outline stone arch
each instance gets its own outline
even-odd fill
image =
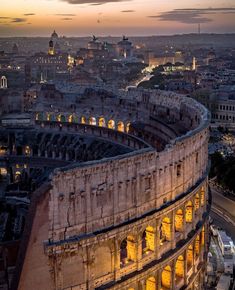
[[[160,235],[161,243],[164,243],[166,241],[170,241],[171,239],[171,219],[169,217],[165,217],[162,219],[160,231]]]
[[[130,127],[131,123],[129,121],[126,125],[126,133],[129,133],[130,129]]]
[[[100,117],[98,120],[98,123],[99,127],[105,127],[106,125],[105,118],[104,117]]]
[[[186,251],[187,268],[187,270],[191,270],[190,269],[193,265],[194,255],[193,246],[191,245],[189,245]]]
[[[131,235],[128,236],[122,241],[120,245],[120,266],[123,267],[127,264],[131,262],[134,262],[136,258],[136,253],[135,238]]]
[[[97,126],[96,125],[96,118],[94,117],[90,117],[89,120],[89,125]]]
[[[186,204],[185,215],[186,223],[192,223],[193,215],[193,206],[192,201],[188,201]]]
[[[57,121],[60,122],[66,122],[66,117],[64,115],[60,114],[57,116]]]
[[[184,259],[183,255],[182,255],[178,256],[178,257],[175,264],[175,271],[176,279],[179,278],[183,278],[184,276]]]
[[[203,226],[201,233],[201,245],[204,246],[205,242],[205,226]]]
[[[175,231],[181,232],[182,230],[183,232],[184,222],[184,214],[182,209],[178,209],[175,214]]]
[[[54,119],[52,114],[51,113],[47,113],[46,116],[46,120],[49,121],[53,121],[53,119]]]
[[[194,199],[194,207],[195,211],[199,210],[200,206],[200,196],[198,192],[197,192]]]
[[[81,120],[80,118],[81,124],[86,124],[86,118],[83,116],[81,116]]]
[[[111,119],[111,120],[108,121],[108,128],[111,129],[115,129],[115,121]]]
[[[152,276],[148,278],[147,277],[146,284],[146,288],[144,289],[149,290],[157,290],[156,283],[156,278]]]
[[[150,252],[154,252],[155,248],[155,243],[154,228],[151,226],[147,226],[142,235],[142,255],[147,254]]]
[[[121,121],[119,121],[117,125],[117,130],[121,132],[124,132],[125,131],[125,127],[123,122]]]
[[[7,80],[6,76],[2,76],[0,82],[0,88],[2,89],[6,89],[8,86]]]
[[[195,257],[199,257],[200,251],[200,235],[199,234],[196,236],[194,248]]]
[[[167,265],[163,270],[161,276],[161,286],[166,288],[167,289],[171,289],[172,279],[172,271],[171,266]]]
[[[38,112],[37,114],[36,112],[36,118],[35,116],[36,121],[43,121],[43,113],[42,112]]]
[[[68,117],[68,122],[70,123],[74,123],[74,118],[73,114],[70,114]]]
[[[201,199],[201,206],[204,206],[205,204],[205,190],[204,186],[202,186],[200,193],[201,191],[201,197],[200,195]]]

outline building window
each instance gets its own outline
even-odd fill
[[[178,164],[177,167],[177,177],[180,177],[181,175],[181,164]]]

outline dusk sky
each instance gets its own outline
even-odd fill
[[[229,33],[235,32],[235,0],[152,0],[130,0],[128,1],[118,0],[13,0],[7,1],[1,0],[0,19],[0,36],[49,36],[54,28],[59,35],[74,36],[87,36],[92,34],[101,35],[156,35],[197,32],[198,23],[201,23],[201,28],[202,32]]]

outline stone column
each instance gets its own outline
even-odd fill
[[[173,261],[173,263],[171,265],[172,269],[171,284],[171,288],[170,289],[174,290],[175,288],[175,261]]]
[[[184,259],[184,285],[187,285],[188,284],[187,273],[187,250],[186,250],[183,255]]]
[[[156,221],[156,228],[154,233],[155,249],[154,247],[155,251],[155,257],[157,260],[161,258],[160,247],[161,247],[160,244],[160,221],[158,218]]]
[[[171,216],[171,249],[174,249],[176,245],[175,236],[175,225],[174,220],[175,210],[173,210]]]
[[[142,237],[140,232],[138,236],[137,235],[136,248],[136,255],[137,269],[138,271],[142,269],[143,266],[142,261]]]
[[[120,280],[121,276],[120,278],[120,248],[119,243],[115,238],[115,244],[114,261],[114,275],[115,281],[116,281]]]

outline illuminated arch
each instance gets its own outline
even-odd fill
[[[199,193],[196,193],[194,201],[194,207],[195,211],[199,210],[200,206],[200,198]]]
[[[96,118],[94,117],[90,117],[89,120],[89,125],[97,126],[96,125]]]
[[[136,258],[136,251],[135,240],[133,236],[129,235],[128,237],[121,242],[120,249],[120,266],[123,267],[130,262],[134,262]]]
[[[196,257],[198,257],[200,253],[200,235],[197,235],[195,241],[195,245],[194,252]]]
[[[129,133],[130,129],[130,127],[131,123],[129,121],[126,125],[126,132]]]
[[[111,129],[115,129],[115,121],[113,120],[109,120],[108,123],[108,128]]]
[[[177,259],[176,263],[175,264],[175,273],[176,277],[183,278],[184,276],[184,259],[183,255],[180,255]]]
[[[147,227],[143,233],[142,238],[142,255],[144,254],[148,254],[149,252],[153,252],[155,249],[155,243],[154,228],[151,226],[147,226]]]
[[[117,130],[121,132],[124,132],[125,131],[125,127],[123,122],[121,121],[119,121],[117,125]]]
[[[83,115],[81,118],[81,124],[86,124],[86,119]]]
[[[60,122],[66,122],[66,117],[63,115],[59,114],[57,117],[57,121]]]
[[[74,116],[72,114],[68,116],[68,121],[69,123],[73,123],[74,121]]]
[[[105,127],[106,125],[104,117],[100,117],[98,121],[98,123],[99,127]]]
[[[6,76],[2,76],[1,78],[0,85],[1,90],[2,89],[6,89],[8,85],[7,83],[7,79]]]
[[[167,289],[171,289],[172,277],[172,270],[170,266],[169,265],[165,267],[162,272],[161,277],[161,286],[166,288]]]
[[[156,284],[156,280],[155,277],[152,276],[150,277],[146,280],[146,288],[144,289],[149,290],[157,290]]]
[[[43,113],[41,112],[37,113],[36,114],[36,118],[35,116],[36,121],[39,120],[37,121],[42,121],[43,119]]]
[[[178,209],[175,214],[175,230],[180,232],[183,231],[184,221],[184,216],[183,211],[182,209]]]
[[[187,267],[188,271],[192,266],[193,264],[193,260],[194,254],[193,247],[194,246],[190,245],[189,246],[186,253]]]
[[[47,121],[53,121],[54,119],[54,115],[50,113],[47,113],[46,118]]]
[[[201,234],[201,245],[203,246],[205,243],[205,227],[203,226]]]
[[[205,204],[205,189],[203,186],[201,189],[201,206],[204,206]]]
[[[161,243],[164,243],[166,241],[170,241],[171,239],[171,219],[169,217],[165,217],[165,219],[164,217],[161,224],[161,228],[160,235]]]
[[[193,218],[193,205],[191,201],[188,201],[186,205],[185,214],[185,218],[187,223],[191,223]]]

